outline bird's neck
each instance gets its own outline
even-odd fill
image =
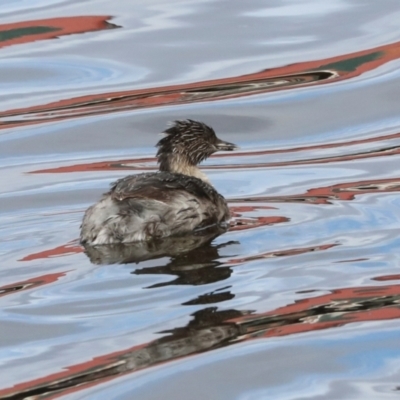
[[[186,157],[181,155],[169,154],[161,156],[159,159],[160,168],[159,166],[160,171],[167,171],[173,173],[177,173],[195,177],[200,179],[209,184],[211,183],[208,178],[199,168],[188,161]]]

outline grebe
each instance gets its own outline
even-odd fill
[[[145,173],[127,176],[113,183],[109,192],[105,193],[100,201],[86,210],[81,227],[80,239],[82,244],[96,245],[145,241],[171,236],[180,236],[190,233],[194,233],[212,225],[226,225],[231,215],[225,199],[213,188],[206,175],[196,166],[201,162],[214,153],[221,150],[228,151],[236,150],[237,146],[219,139],[212,128],[203,123],[189,119],[187,120],[175,121],[174,125],[163,132],[166,136],[157,143],[158,150],[157,155],[160,171],[153,173]]]

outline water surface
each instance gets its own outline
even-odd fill
[[[398,108],[400,77],[400,7],[397,1],[334,0],[327,4],[314,0],[224,1],[118,1],[8,1],[0,5],[0,170],[0,252],[1,256],[0,305],[0,398],[137,399],[357,399],[398,398],[400,383],[399,307],[400,293],[399,255],[400,123]],[[156,170],[154,146],[168,121],[183,118],[199,119],[214,127],[220,138],[239,144],[239,152],[213,156],[202,166],[216,188],[227,198],[233,217],[228,233],[161,243],[139,258],[135,248],[84,251],[78,242],[79,226],[85,209],[98,199],[112,181],[127,174]]]

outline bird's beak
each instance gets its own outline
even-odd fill
[[[223,141],[219,139],[216,145],[217,150],[220,151],[230,151],[237,150],[239,147],[236,145],[232,143]]]

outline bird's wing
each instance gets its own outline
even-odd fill
[[[158,172],[156,173],[147,173],[127,176],[113,183],[109,193],[114,200],[121,201],[130,198],[151,199],[166,202],[179,192],[183,191],[196,197],[214,202],[221,197],[212,186],[197,178],[179,174],[174,174],[167,172]]]

